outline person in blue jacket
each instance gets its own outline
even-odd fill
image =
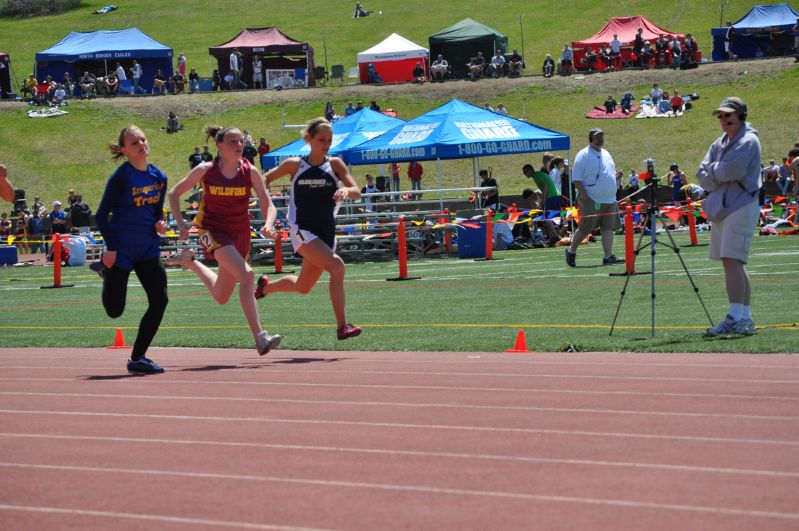
[[[121,130],[118,141],[108,145],[113,157],[127,159],[110,177],[96,215],[96,222],[104,238],[105,250],[101,261],[93,267],[103,278],[102,301],[107,314],[113,318],[119,317],[125,308],[128,281],[131,270],[135,272],[148,298],[148,308],[141,321],[127,368],[130,373],[149,374],[165,372],[160,366],[145,356],[146,352],[158,330],[168,302],[166,272],[160,257],[160,234],[167,232],[163,218],[163,207],[168,179],[161,170],[148,162],[149,144],[143,131],[133,124]]]

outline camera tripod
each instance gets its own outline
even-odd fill
[[[683,259],[679,248],[665,222],[663,224],[664,232],[668,236],[670,243],[659,241],[656,232],[657,218],[664,219],[660,216],[657,204],[657,189],[660,178],[655,176],[652,164],[648,161],[647,170],[652,179],[649,185],[649,203],[646,209],[646,213],[651,239],[648,243],[643,244],[644,230],[641,231],[638,242],[633,255],[638,256],[639,252],[649,247],[651,256],[651,279],[651,337],[655,336],[655,300],[656,296],[655,289],[655,262],[657,245],[661,245],[670,249],[676,254],[689,281],[712,327],[714,324],[702,299],[699,290],[690,273]],[[625,281],[611,327],[609,335],[612,335],[630,279],[635,274],[647,274],[647,272],[640,273],[628,273]]]

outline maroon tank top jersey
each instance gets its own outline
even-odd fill
[[[251,192],[251,164],[244,158],[233,178],[228,178],[223,175],[216,160],[213,165],[205,174],[202,180],[203,195],[197,215],[194,221],[199,228],[212,231],[219,230],[229,233],[239,231],[245,231],[249,233],[250,227],[249,207]]]

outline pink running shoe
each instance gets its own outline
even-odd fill
[[[261,275],[258,280],[255,292],[255,298],[260,299],[266,296],[266,295],[263,291],[269,283],[269,278],[265,275]]]
[[[339,340],[343,340],[360,335],[363,330],[359,327],[354,326],[349,323],[347,323],[341,327],[337,331],[337,336]]]

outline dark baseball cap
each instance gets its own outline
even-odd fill
[[[589,141],[592,141],[594,136],[598,134],[604,134],[603,130],[599,128],[594,128],[590,130],[588,135]]]
[[[715,116],[722,112],[732,112],[740,115],[747,113],[747,105],[741,98],[735,97],[728,97],[723,100],[717,109],[713,110],[713,115]]]

